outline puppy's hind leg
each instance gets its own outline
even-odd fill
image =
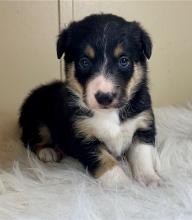
[[[58,148],[52,144],[52,140],[51,135],[49,129],[45,126],[41,126],[39,129],[39,134],[41,138],[41,142],[36,144],[35,148],[35,152],[40,160],[44,162],[58,162],[63,158],[63,154],[62,151],[58,150],[60,149]]]
[[[52,147],[48,145],[37,144],[35,147],[36,147],[36,152],[35,152],[39,159],[44,162],[59,162],[63,157],[63,153],[59,151],[55,148]]]
[[[50,133],[49,129],[45,126],[39,126],[41,127],[28,131],[25,129],[23,129],[23,134],[22,138],[25,145],[29,147],[31,151],[35,153],[40,160],[44,162],[59,162],[63,157],[63,153],[56,147],[52,144],[51,134]]]

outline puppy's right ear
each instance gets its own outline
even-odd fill
[[[57,42],[57,55],[58,59],[60,59],[64,53],[65,53],[67,48],[69,45],[69,29],[67,28],[65,29],[59,34]]]

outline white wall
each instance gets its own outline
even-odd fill
[[[94,1],[66,0],[60,1],[60,8],[58,11],[58,1],[0,1],[0,111],[10,111],[17,110],[26,94],[34,87],[42,83],[61,78],[61,71],[59,62],[56,56],[56,41],[59,29],[59,10],[60,12],[61,28],[67,23],[74,19],[78,20],[91,13],[104,12],[117,14],[129,20],[136,20],[140,22],[151,35],[153,40],[154,46],[152,57],[149,62],[150,66],[150,78],[153,101],[156,106],[175,104],[184,104],[188,100],[192,100],[192,2],[188,1],[169,1],[104,1],[100,0]]]

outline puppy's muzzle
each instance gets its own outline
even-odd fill
[[[95,94],[95,97],[98,103],[99,104],[103,106],[107,106],[106,107],[110,105],[116,97],[117,95],[116,93],[112,93],[108,92],[106,93],[99,91]]]

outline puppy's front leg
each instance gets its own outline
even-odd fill
[[[80,157],[78,158],[85,168],[87,168],[90,174],[97,179],[103,185],[109,187],[120,187],[127,186],[128,184],[128,178],[122,169],[118,164],[117,160],[104,148],[102,144],[93,145],[93,143],[92,142],[92,146],[83,146],[83,149],[81,149]]]
[[[120,166],[118,166],[117,161],[109,152],[104,149],[103,149],[99,152],[98,157],[98,161],[99,161],[98,165],[95,168],[92,173],[93,175],[94,176],[100,180],[103,185],[110,187],[116,187],[114,186],[121,187],[126,186],[128,183],[128,178]]]
[[[139,182],[143,184],[148,185],[152,184],[159,185],[160,183],[160,178],[158,174],[157,175],[157,170],[159,166],[159,160],[158,156],[155,152],[155,149],[152,142],[151,144],[150,141],[145,142],[146,138],[143,137],[147,134],[144,132],[140,132],[140,135],[137,136],[136,140],[132,145],[128,152],[128,160],[130,163],[133,175],[134,178]]]

